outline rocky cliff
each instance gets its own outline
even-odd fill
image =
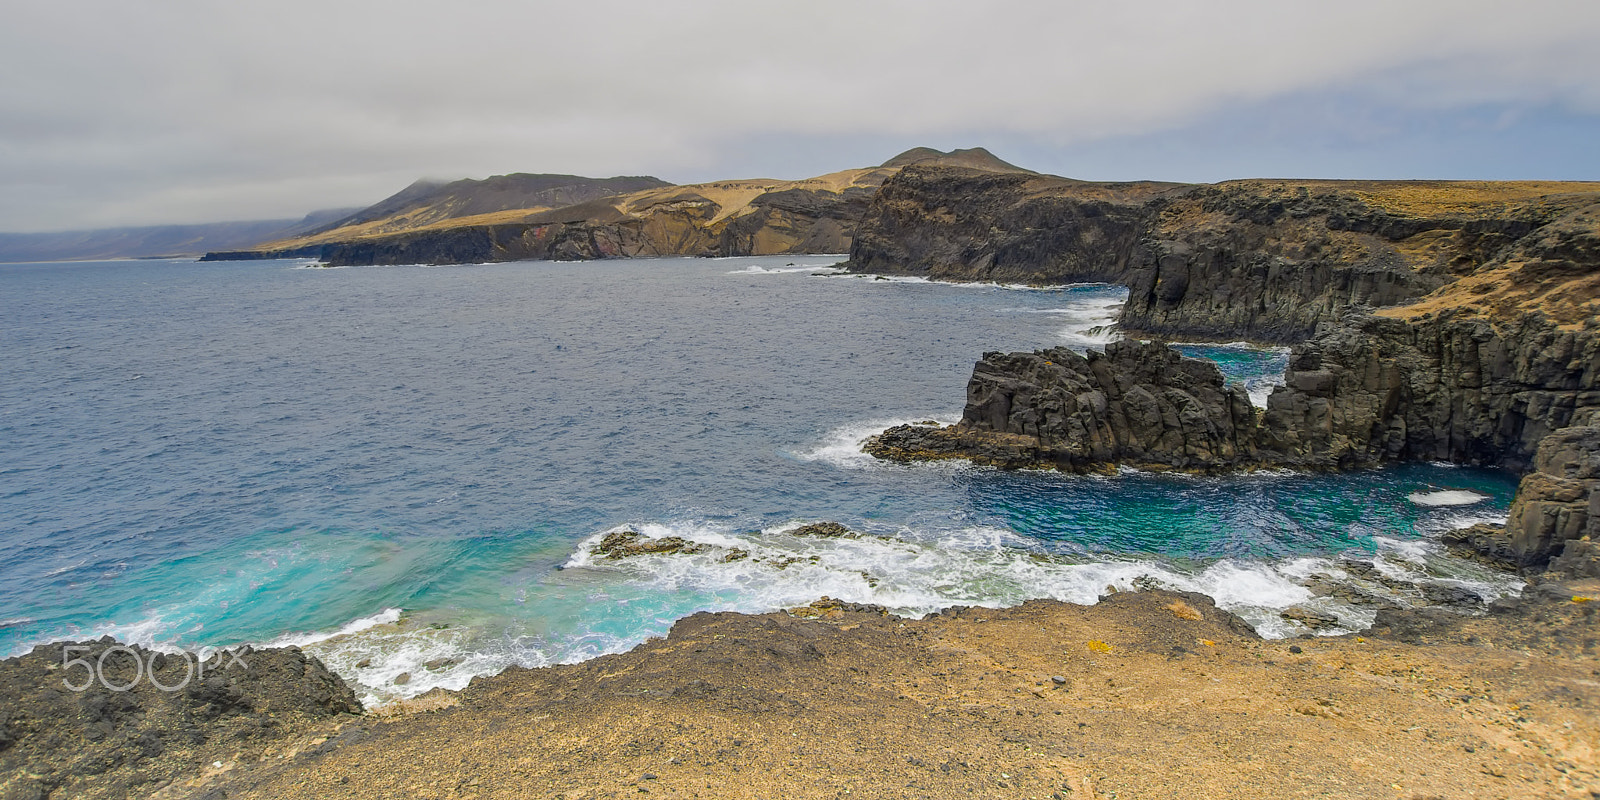
[[[1016,173],[1006,174],[935,165],[916,165],[905,168],[884,184],[866,211],[855,237],[848,268],[856,272],[918,275],[940,280],[1053,284],[1090,281],[1124,282],[1138,262],[1141,242],[1148,234],[1155,208],[1167,197],[1191,190],[1180,185],[1155,183],[1097,184],[1050,176]]]
[[[1295,343],[1285,381],[1259,416],[1224,390],[1215,368],[1178,358],[1163,345],[1116,345],[1084,359],[1061,351],[988,355],[974,368],[962,421],[950,427],[907,426],[885,431],[866,450],[888,459],[963,458],[998,466],[1096,470],[1120,464],[1199,471],[1275,466],[1332,470],[1420,459],[1530,470],[1504,534],[1478,534],[1476,549],[1520,566],[1539,566],[1559,557],[1583,575],[1588,536],[1600,510],[1580,445],[1600,421],[1600,185],[1548,183],[1334,182],[1246,181],[1207,187],[1084,183],[1042,176],[984,175],[956,169],[913,167],[887,182],[865,216],[849,265],[859,271],[915,273],[948,280],[1003,280],[1046,284],[1090,280],[1124,283],[1131,291],[1119,323],[1130,334]]]
[[[941,166],[914,166],[888,180],[864,214],[848,267],[861,272],[922,275],[941,280],[1058,284],[1085,281],[1121,282],[1131,289],[1121,322],[1125,329],[1155,336],[1290,343],[1307,340],[1320,325],[1337,322],[1349,308],[1405,304],[1490,266],[1536,255],[1547,261],[1593,264],[1595,242],[1586,240],[1600,184],[1509,182],[1238,181],[1209,186],[1144,183],[1092,183],[1038,175],[995,175]]]

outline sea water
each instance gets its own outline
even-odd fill
[[[831,256],[322,269],[303,261],[212,263],[141,261],[0,265],[0,651],[13,655],[45,640],[108,635],[159,647],[295,643],[318,656],[377,703],[506,668],[576,661],[629,648],[696,610],[770,611],[830,596],[916,615],[957,604],[1001,606],[1040,596],[1090,604],[1108,591],[1158,586],[1206,593],[1272,637],[1302,632],[1277,612],[1295,604],[1321,608],[1353,630],[1371,621],[1370,612],[1318,593],[1318,582],[1343,577],[1342,557],[1363,557],[1393,575],[1461,585],[1492,598],[1521,584],[1445,554],[1435,541],[1448,528],[1504,516],[1515,480],[1500,472],[1422,464],[1329,476],[1279,472],[1212,478],[1136,473],[1099,477],[987,470],[955,462],[910,466],[879,463],[858,450],[864,437],[902,421],[959,419],[971,365],[984,351],[1099,347],[1119,336],[1112,324],[1125,290],[1103,285],[1042,288],[951,284],[839,274]],[[1286,353],[1237,345],[1184,345],[1262,398],[1281,377]],[[704,553],[599,559],[588,548],[619,526],[713,545]],[[802,522],[839,521],[865,536],[823,540],[790,535]],[[751,556],[727,562],[716,554],[738,548]]]

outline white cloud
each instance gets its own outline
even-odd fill
[[[1341,2],[915,2],[586,2],[582,3],[341,1],[222,4],[185,0],[135,4],[116,0],[80,0],[10,9],[0,41],[0,230],[296,214],[316,207],[370,202],[421,175],[454,176],[520,171],[658,175],[676,180],[716,176],[728,144],[758,136],[900,138],[911,144],[962,136],[1022,137],[1059,147],[1182,126],[1224,108],[1314,91],[1358,92],[1374,103],[1427,111],[1488,104],[1552,106],[1600,114],[1600,5],[1592,2]]]

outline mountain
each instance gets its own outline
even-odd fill
[[[982,147],[963,149],[956,149],[949,152],[942,152],[931,148],[917,147],[900,154],[886,162],[882,166],[895,168],[915,165],[959,167],[994,172],[1010,172],[1036,174],[1031,171],[1011,164],[1000,159]]]
[[[294,256],[317,257],[331,264],[460,263],[533,259],[583,259],[671,255],[716,256],[801,253],[844,253],[851,248],[855,227],[879,187],[907,164],[959,167],[983,172],[1033,174],[977,148],[947,152],[915,147],[879,166],[846,170],[803,180],[743,179],[674,186],[652,178],[595,179],[561,175],[507,175],[481,181],[419,182],[382,202],[318,230],[240,251],[208,253],[210,260]]]
[[[59,261],[196,256],[215,250],[250,247],[266,241],[294,236],[313,230],[350,213],[350,208],[311,213],[304,218],[180,225],[113,228],[44,233],[0,233],[0,262]]]
[[[419,181],[383,201],[288,240],[267,245],[288,248],[377,237],[407,231],[513,221],[533,212],[581,204],[607,196],[672,186],[658,178],[644,176],[597,179],[570,175],[513,173],[480,180],[467,179],[445,183],[426,180]]]

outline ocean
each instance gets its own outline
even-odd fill
[[[1333,475],[1272,472],[1223,477],[1003,472],[956,463],[903,466],[876,462],[858,451],[863,438],[898,422],[959,419],[971,365],[986,351],[1103,346],[1125,290],[1103,284],[1043,288],[949,284],[839,274],[836,255],[323,269],[302,261],[199,263],[179,260],[0,265],[0,654],[15,655],[43,641],[108,635],[157,647],[299,644],[378,704],[505,669],[579,661],[664,635],[676,619],[700,610],[774,611],[828,596],[918,615],[954,605],[1006,606],[1037,597],[1089,604],[1107,592],[1155,586],[1203,592],[1274,638],[1306,632],[1278,612],[1298,604],[1338,617],[1337,633],[1369,625],[1373,611],[1326,593],[1330,581],[1360,582],[1343,559],[1368,560],[1380,574],[1471,589],[1486,598],[1519,591],[1520,581],[1448,555],[1436,540],[1448,528],[1503,518],[1516,484],[1508,473],[1428,463]],[[1286,351],[1238,345],[1181,345],[1186,354],[1213,360],[1261,404],[1286,365]],[[712,545],[706,552],[603,559],[589,549],[618,527]],[[837,520],[863,536],[827,539],[789,535],[799,524]],[[1362,591],[1394,594],[1393,585],[1365,582]]]

